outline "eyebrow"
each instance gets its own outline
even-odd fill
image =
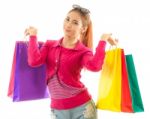
[[[74,19],[71,21],[76,22],[78,23],[79,21]],[[69,16],[65,17],[70,19],[70,17]]]

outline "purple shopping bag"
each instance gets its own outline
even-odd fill
[[[27,43],[22,41],[18,42],[17,40],[15,49],[16,53],[16,60],[14,70],[14,82],[13,97],[13,101],[19,101],[32,100],[46,98],[48,97],[48,92],[46,82],[46,66],[44,65],[39,66],[35,68],[28,65],[27,58]],[[39,47],[41,47],[42,43],[39,43]]]

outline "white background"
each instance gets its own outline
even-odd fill
[[[46,39],[58,39],[63,36],[62,27],[63,20],[66,14],[71,8],[72,4],[75,3],[80,4],[81,6],[89,8],[91,12],[91,17],[93,22],[94,40],[94,48],[95,48],[99,40],[102,33],[112,33],[114,37],[119,39],[119,43],[120,47],[125,48],[125,54],[132,53],[135,63],[139,85],[144,106],[146,112],[131,114],[106,111],[99,110],[99,119],[149,119],[150,108],[149,87],[150,87],[149,80],[149,64],[150,59],[148,55],[150,35],[150,16],[149,12],[150,10],[148,0],[83,0],[21,0],[0,0],[0,119],[4,118],[5,119],[50,119],[49,110],[50,100],[48,99],[15,103],[7,96],[7,92],[10,76],[13,55],[15,43],[18,40],[23,40],[24,35],[24,31],[30,24],[38,28],[38,39],[42,41],[46,41]],[[100,72],[96,73],[89,72],[85,71],[87,72],[83,72],[82,80],[88,88],[94,99],[96,102],[97,96],[98,81]]]

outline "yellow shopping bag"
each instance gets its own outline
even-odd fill
[[[121,48],[116,48],[114,49],[108,50],[105,57],[103,66],[101,71],[101,75],[99,85],[99,90],[98,88],[99,94],[96,106],[97,106],[97,108],[106,110],[117,111],[121,111],[121,93]]]

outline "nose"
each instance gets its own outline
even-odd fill
[[[66,25],[67,28],[71,28],[72,26],[71,22],[67,22]]]

